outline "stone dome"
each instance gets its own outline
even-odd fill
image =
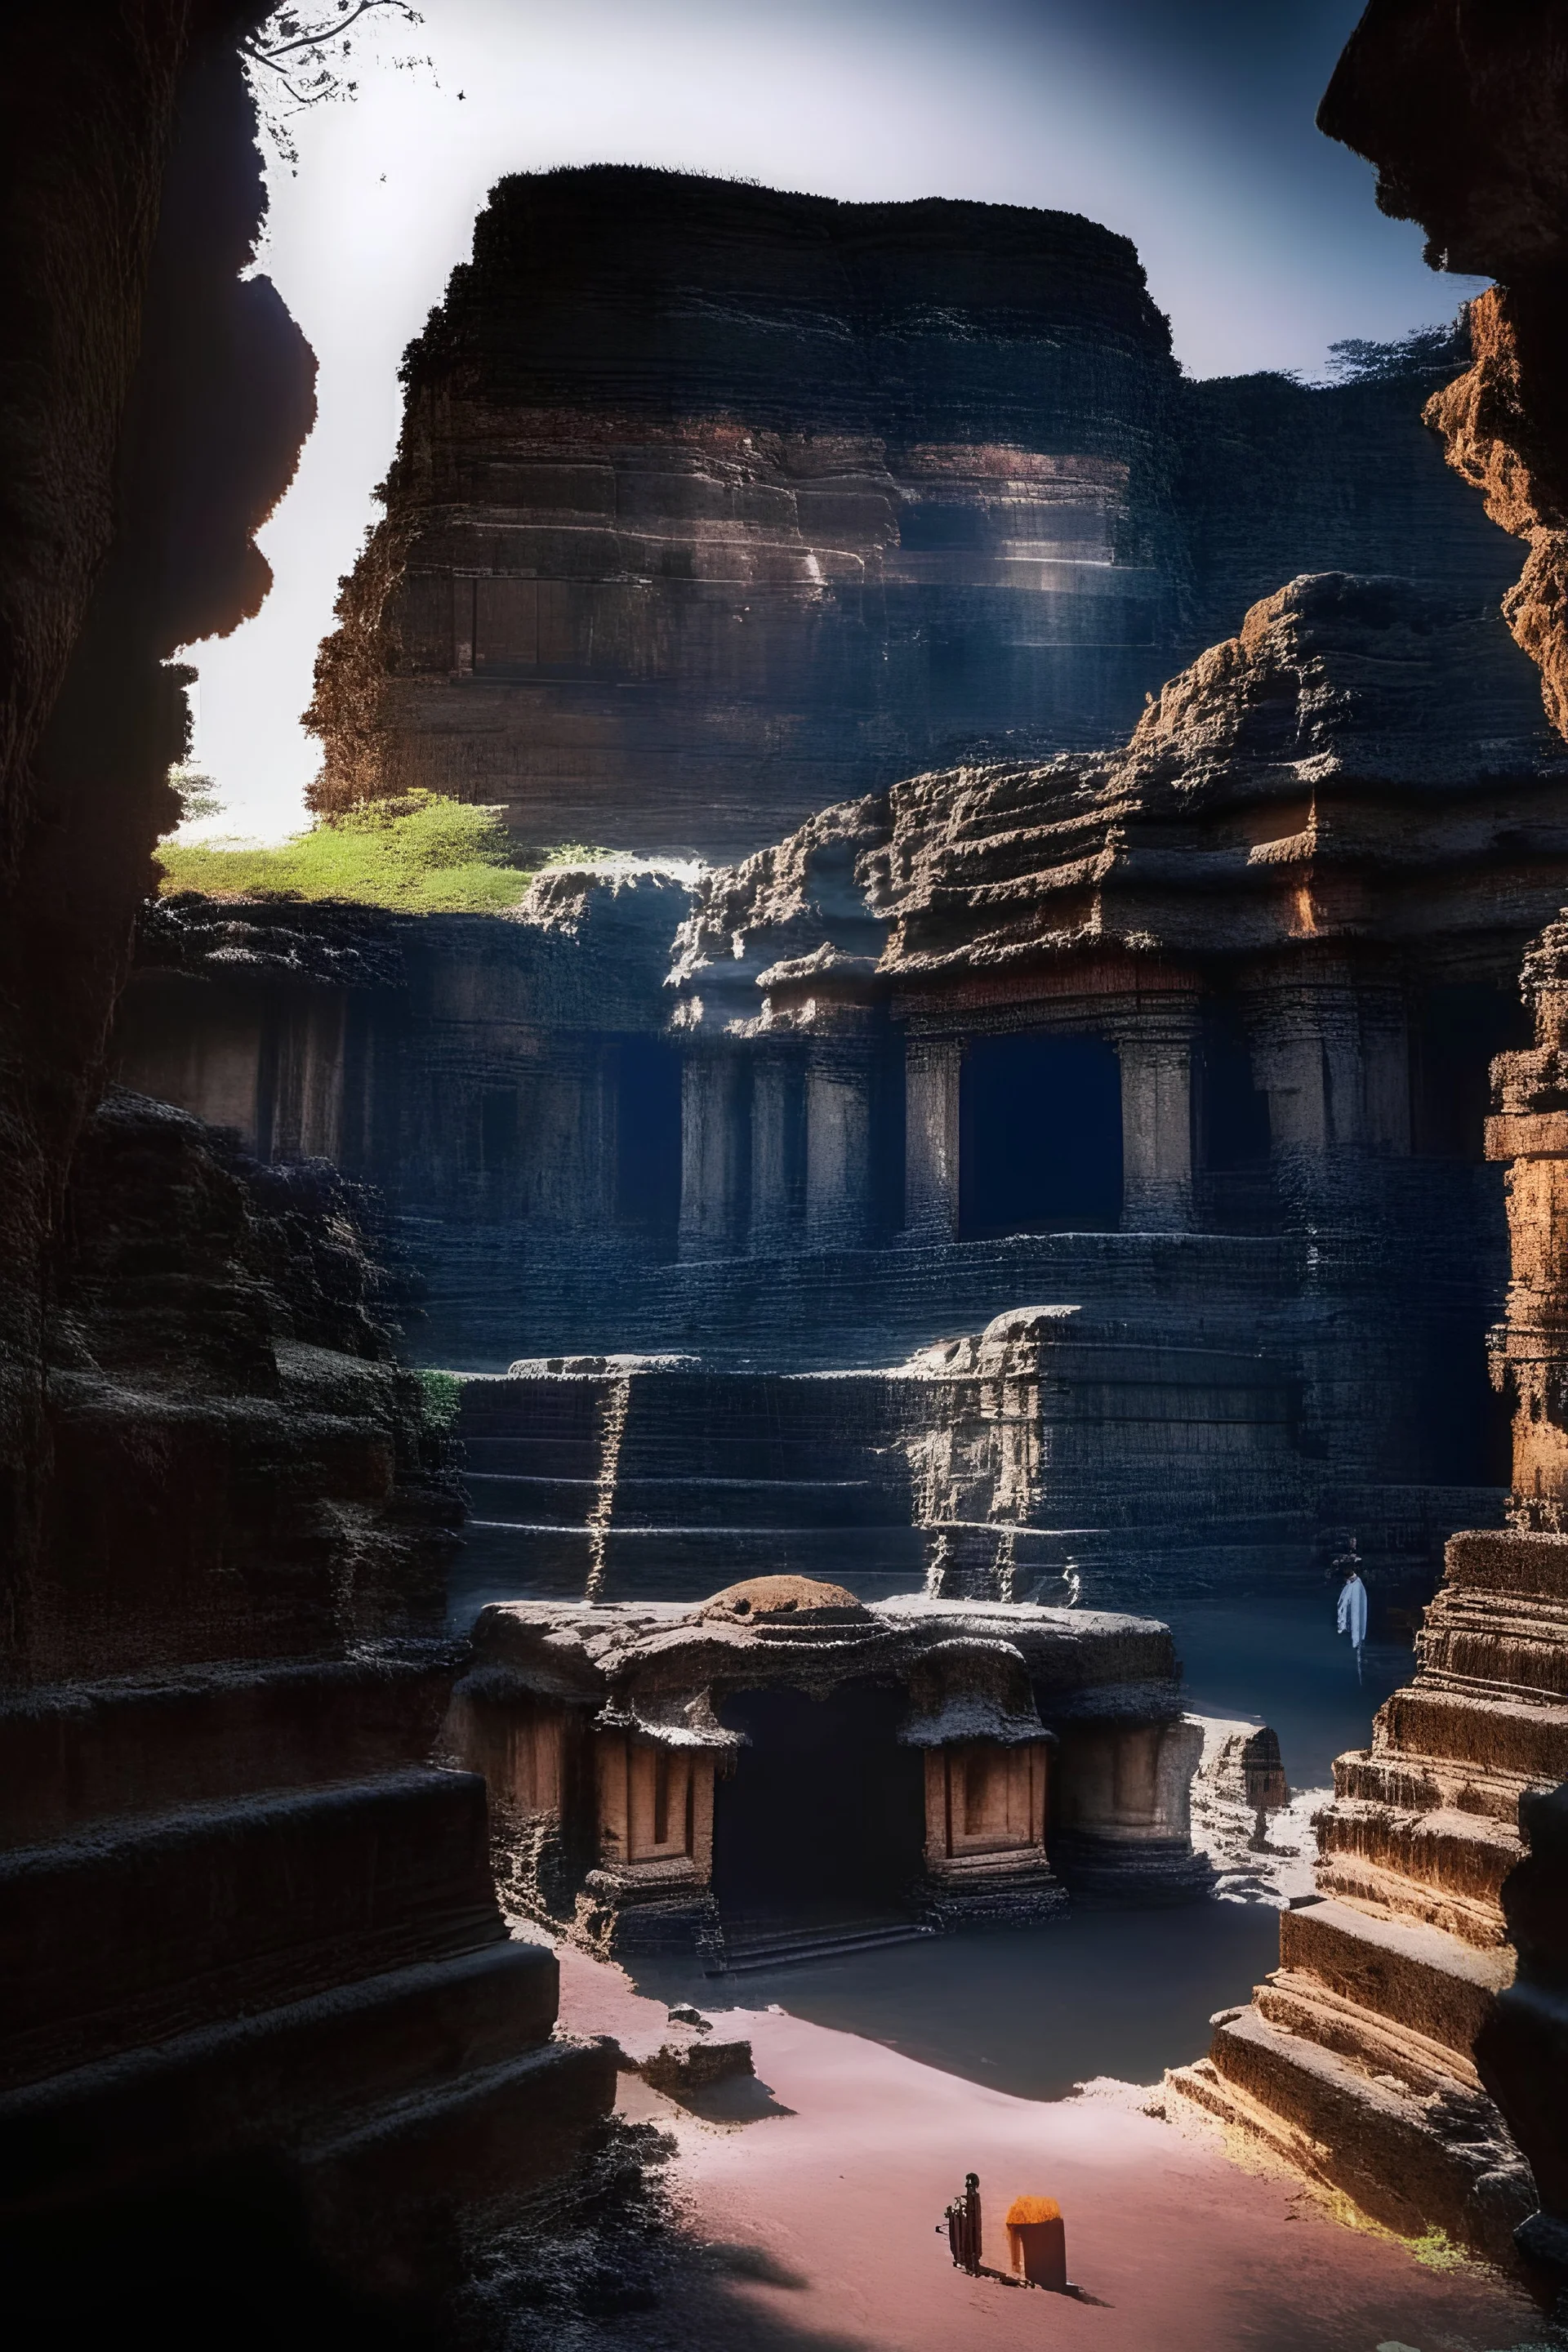
[[[829,1625],[850,1621],[869,1621],[870,1613],[865,1605],[845,1588],[794,1574],[775,1574],[747,1579],[713,1594],[698,1612],[700,1621],[731,1622],[742,1625],[773,1626],[795,1624]]]

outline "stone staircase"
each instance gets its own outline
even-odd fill
[[[1335,1800],[1319,1818],[1319,1898],[1281,1916],[1280,1966],[1246,2008],[1218,2015],[1208,2057],[1166,2076],[1171,2090],[1268,2145],[1289,2163],[1344,2192],[1374,2219],[1407,2235],[1440,2228],[1458,2242],[1498,2261],[1513,2258],[1512,2232],[1536,2204],[1530,2171],[1477,2073],[1476,2047],[1515,1970],[1501,1901],[1504,1883],[1523,1854],[1520,1805],[1531,1790],[1568,1778],[1568,1626],[1561,1606],[1568,1538],[1492,1532],[1456,1536],[1447,1546],[1447,1580],[1426,1614],[1416,1678],[1379,1711],[1371,1748],[1337,1759]]]
[[[591,1368],[467,1381],[458,1423],[470,1501],[464,1559],[452,1578],[457,1612],[467,1623],[487,1599],[584,1597],[594,1577],[598,1598],[694,1599],[755,1573],[792,1572],[845,1584],[867,1600],[919,1586],[925,1568],[923,1536],[914,1523],[907,1458],[886,1436],[898,1423],[897,1384],[885,1376],[728,1374],[658,1365],[618,1370],[614,1360]]]
[[[0,1709],[0,2230],[16,2244],[132,2201],[146,2233],[178,2228],[182,2200],[256,2158],[285,2166],[315,2248],[363,2289],[395,2296],[427,2289],[456,2212],[527,2189],[567,2163],[614,2096],[614,2064],[598,2047],[554,2040],[558,1968],[552,1952],[510,1939],[489,1874],[484,1781],[427,1762],[445,1709],[452,1663],[442,1648],[415,1642],[391,1655],[232,1664],[36,1690]]]

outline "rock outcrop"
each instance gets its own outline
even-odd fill
[[[1470,371],[1432,398],[1426,412],[1458,471],[1483,493],[1491,520],[1529,543],[1524,571],[1503,607],[1518,641],[1541,667],[1546,706],[1559,730],[1568,734],[1568,436],[1563,395],[1568,367],[1564,295],[1568,286],[1568,40],[1550,9],[1488,7],[1483,0],[1408,5],[1373,0],[1347,47],[1319,113],[1320,125],[1377,165],[1379,208],[1426,226],[1431,266],[1499,279],[1468,310],[1475,358]]]
[[[613,2062],[598,2048],[554,2041],[555,1964],[509,1936],[489,1868],[483,1784],[429,1762],[454,1665],[442,1632],[442,1583],[459,1506],[412,1375],[397,1367],[359,1197],[329,1167],[264,1168],[168,1105],[102,1092],[106,1037],[160,835],[176,813],[165,773],[187,736],[177,648],[254,613],[268,583],[254,535],[287,484],[313,412],[312,355],[253,260],[264,194],[237,41],[262,11],[141,1],[108,11],[55,11],[23,1],[0,23],[0,133],[7,154],[0,293],[8,331],[0,365],[0,2243],[11,2301],[67,2346],[127,2328],[170,2344],[387,2340],[450,2283],[479,2204],[564,2165],[613,2097]]]
[[[147,0],[86,29],[33,4],[7,10],[0,61],[8,174],[0,244],[0,310],[9,322],[0,404],[0,1507],[5,1643],[23,1649],[47,1468],[39,1420],[47,1260],[77,1129],[101,1079],[105,1034],[129,957],[136,909],[151,885],[153,845],[175,814],[164,774],[186,738],[183,681],[167,659],[182,643],[232,625],[258,604],[268,576],[253,536],[287,485],[313,413],[314,359],[265,277],[245,277],[259,232],[263,191],[230,11]]]
[[[1444,471],[1417,416],[1430,374],[1315,392],[1272,376],[1195,385],[1180,377],[1131,246],[1076,215],[954,202],[856,205],[650,171],[595,167],[505,179],[477,222],[473,253],[406,358],[407,406],[384,521],[343,590],[338,632],[323,646],[310,720],[324,740],[321,808],[422,786],[501,803],[524,844],[593,838],[626,849],[743,855],[827,803],[960,754],[1039,755],[1114,740],[1172,667],[1236,624],[1254,597],[1301,569],[1394,570],[1500,594],[1508,576],[1496,538]]]
[[[175,2340],[253,2285],[186,2244],[195,2197],[223,2249],[235,2216],[257,2202],[251,2252],[286,2328],[343,2286],[407,2308],[448,2285],[468,2209],[558,2169],[613,2096],[613,2067],[597,2048],[553,2040],[555,1967],[548,1953],[510,1940],[489,1870],[483,1785],[431,1762],[458,1656],[444,1637],[445,1577],[462,1505],[413,1375],[395,1363],[352,1192],[328,1167],[258,1168],[183,1113],[112,1093],[89,1120],[76,1155],[52,1328],[46,1421],[54,1465],[25,1687],[0,1697],[0,2239],[18,2290],[47,2290],[68,2342],[94,2323],[97,2269],[80,2252],[101,2233],[135,2241],[113,2291],[134,2306],[171,2262],[185,2275],[166,2318]]]
[[[1477,0],[1373,0],[1345,50],[1320,112],[1321,126],[1375,163],[1382,209],[1425,225],[1432,266],[1488,274],[1500,282],[1470,309],[1475,364],[1428,407],[1458,471],[1483,491],[1492,517],[1528,542],[1525,570],[1503,606],[1517,639],[1539,664],[1546,709],[1561,732],[1568,731],[1568,344],[1563,339],[1568,284],[1568,45],[1558,12],[1542,7],[1489,8]],[[1499,1677],[1561,1699],[1563,1591],[1560,1561],[1562,1346],[1555,1301],[1566,1256],[1561,1215],[1562,935],[1554,926],[1532,958],[1528,978],[1536,1006],[1537,1050],[1500,1064],[1501,1109],[1491,1148],[1513,1162],[1509,1205],[1515,1271],[1498,1368],[1515,1396],[1515,1516],[1523,1530],[1507,1553],[1522,1602],[1504,1615],[1514,1637]],[[1534,2165],[1543,2207],[1520,2231],[1522,2247],[1568,2282],[1568,2187],[1562,2119],[1568,2111],[1568,2031],[1563,2020],[1568,1935],[1561,1909],[1562,1792],[1531,1791],[1518,1810],[1531,1848],[1500,1888],[1520,1967],[1475,2044],[1484,2075]],[[1568,1758],[1552,1749],[1532,1759],[1532,1776],[1544,1780],[1568,1770]]]

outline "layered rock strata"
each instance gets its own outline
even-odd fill
[[[462,1507],[412,1375],[395,1364],[349,1192],[328,1170],[258,1170],[170,1108],[120,1094],[97,1111],[76,1157],[69,1251],[60,1265],[47,1413],[56,1476],[27,1684],[0,1698],[0,2231],[19,2280],[34,2278],[133,2210],[137,2248],[121,2291],[134,2301],[183,2240],[192,2196],[221,2213],[260,2199],[256,2222],[284,2296],[331,2297],[334,2277],[406,2305],[447,2284],[467,2213],[559,2168],[613,2096],[613,2068],[597,2049],[552,2040],[556,1969],[547,1952],[510,1940],[489,1874],[483,1783],[431,1763],[458,1657],[443,1636],[444,1574]],[[50,2292],[64,2328],[76,2323],[75,2292]]]
[[[1568,1150],[1564,1049],[1568,1021],[1563,926],[1554,925],[1530,953],[1524,971],[1538,1031],[1534,1049],[1499,1057],[1488,1150],[1510,1164],[1508,1206],[1513,1266],[1505,1320],[1493,1334],[1493,1372],[1513,1406],[1513,1492],[1507,1531],[1458,1535],[1447,1545],[1446,1583],[1425,1616],[1416,1679],[1379,1711],[1371,1748],[1337,1759],[1334,1802],[1317,1819],[1319,1897],[1282,1921],[1279,1969],[1247,2008],[1220,2017],[1207,2059],[1170,2077],[1173,2087],[1349,2194],[1374,2217],[1412,2234],[1434,2226],[1497,2260],[1521,2250],[1551,2278],[1568,2276],[1563,2083],[1568,2038],[1561,1888],[1563,1787],[1568,1777],[1568,1447],[1564,1444],[1561,1342]]]
[[[1196,386],[1181,379],[1131,246],[1076,215],[952,202],[856,205],[651,171],[598,167],[506,178],[476,224],[473,253],[405,360],[406,415],[383,522],[346,585],[310,714],[327,755],[315,798],[325,810],[421,786],[501,804],[524,844],[591,837],[620,848],[733,856],[771,839],[818,806],[984,745],[1029,757],[1114,739],[1174,665],[1235,624],[1256,594],[1302,568],[1389,569],[1501,593],[1500,543],[1445,474],[1417,415],[1429,378],[1314,393],[1273,377]]]
[[[1512,2259],[1512,2233],[1536,2205],[1530,2164],[1493,2102],[1477,2063],[1515,1971],[1502,1892],[1522,1853],[1521,1811],[1540,1787],[1568,1770],[1568,1639],[1562,1622],[1563,1547],[1557,1540],[1509,1532],[1456,1537],[1448,1546],[1447,1582],[1425,1617],[1417,1677],[1380,1709],[1371,1747],[1336,1760],[1334,1801],[1318,1818],[1318,1895],[1282,1916],[1279,1967],[1247,2008],[1220,2016],[1207,2058],[1168,2077],[1172,2087],[1350,2196],[1373,2217],[1411,2236],[1436,2228],[1491,2259]]]
[[[1181,1714],[1171,1635],[1153,1622],[1085,1612],[897,1599],[868,1607],[844,1588],[786,1573],[748,1579],[700,1604],[498,1602],[475,1628],[476,1666],[456,1689],[449,1738],[490,1782],[500,1872],[523,1905],[605,1951],[694,1944],[719,1968],[758,1932],[888,1935],[900,1916],[939,1926],[1010,1925],[1050,1915],[1064,1900],[1058,1875],[1110,1899],[1178,1899],[1206,1888],[1211,1874],[1190,1847],[1188,1794],[1203,1732]]]
[[[188,737],[177,649],[255,613],[270,577],[254,536],[287,484],[313,412],[313,359],[254,259],[264,200],[238,43],[263,11],[167,4],[67,13],[21,2],[0,20],[0,112],[7,175],[0,233],[0,2235],[10,2304],[68,2345],[130,2329],[169,2344],[384,2340],[428,2311],[483,2203],[565,2162],[614,2094],[604,2053],[553,2041],[554,1963],[508,1937],[488,1864],[483,1783],[429,1763],[454,1664],[441,1631],[442,1578],[459,1507],[411,1376],[397,1366],[355,1196],[330,1169],[263,1169],[168,1105],[101,1094],[106,1037],[158,838],[177,814],[165,773]]]
[[[890,1370],[807,1374],[729,1370],[677,1360],[566,1358],[515,1366],[509,1377],[465,1379],[457,1418],[471,1511],[451,1589],[456,1629],[486,1601],[523,1593],[621,1600],[699,1597],[726,1564],[831,1577],[869,1601],[918,1587],[937,1597],[1013,1601],[1067,1594],[1071,1578],[1097,1591],[1112,1573],[1120,1594],[1153,1594],[1178,1579],[1186,1593],[1266,1574],[1283,1552],[1309,1550],[1310,1513],[1289,1380],[1255,1353],[1163,1344],[1067,1308],[1013,1310],[975,1339],[942,1344]]]

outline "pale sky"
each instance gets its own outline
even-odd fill
[[[197,667],[195,764],[216,778],[225,814],[191,830],[273,839],[298,829],[319,750],[298,724],[337,585],[377,511],[370,494],[393,456],[399,422],[398,358],[469,249],[472,220],[503,173],[592,161],[660,163],[848,199],[951,196],[1076,210],[1134,239],[1185,368],[1201,376],[1272,367],[1318,373],[1333,339],[1384,339],[1448,317],[1479,281],[1434,277],[1421,263],[1421,231],[1375,213],[1370,168],[1316,132],[1311,118],[1360,0],[430,0],[414,46],[432,54],[437,78],[364,66],[358,100],[298,120],[299,175],[274,170],[266,268],[319,354],[321,415],[292,488],[261,537],[276,582],[259,617],[188,654]]]

